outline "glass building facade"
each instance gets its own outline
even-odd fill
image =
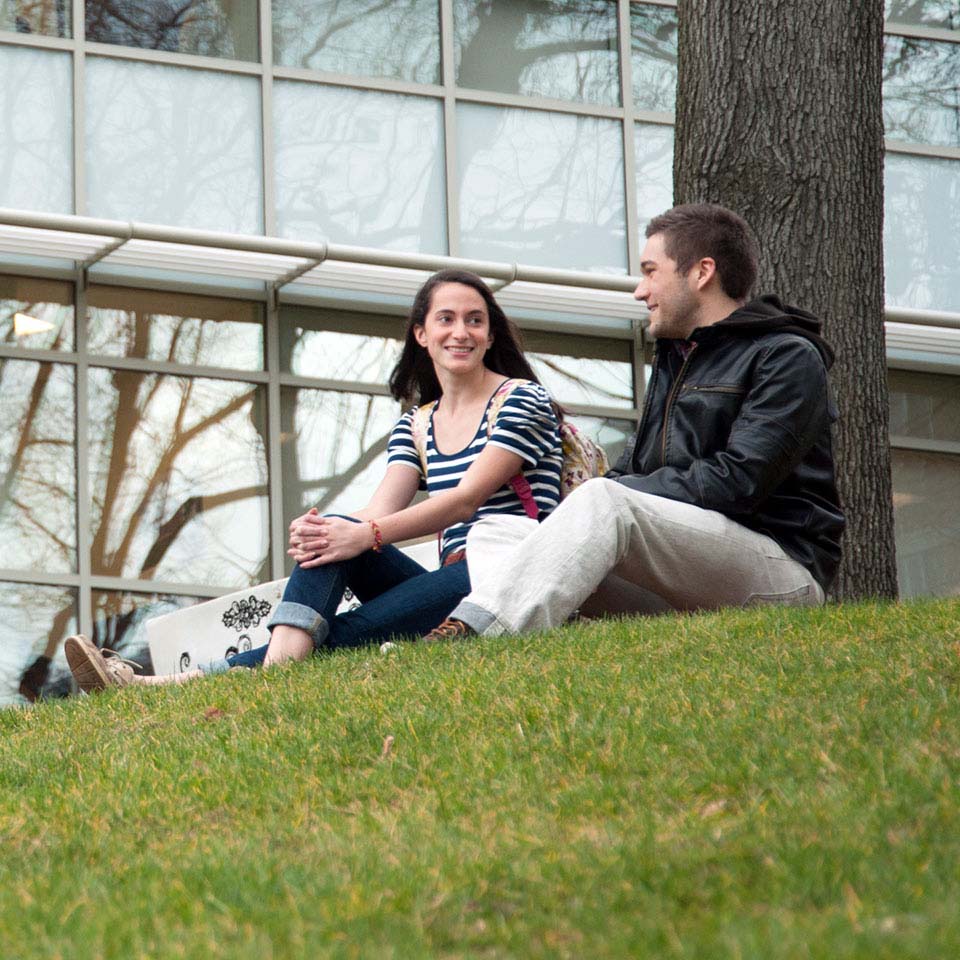
[[[20,679],[39,656],[52,660],[41,689],[49,696],[69,689],[61,642],[78,628],[128,655],[144,659],[143,622],[153,615],[286,574],[286,519],[310,505],[340,511],[362,504],[384,470],[386,438],[399,410],[383,385],[399,348],[405,310],[424,271],[382,268],[383,256],[348,271],[278,254],[268,277],[245,237],[411,256],[454,257],[595,275],[596,291],[555,284],[546,298],[518,283],[504,287],[502,301],[523,329],[536,369],[550,390],[614,457],[636,422],[645,382],[640,310],[611,286],[636,273],[643,225],[670,204],[677,37],[675,6],[665,0],[245,0],[0,0],[0,577],[0,704],[22,703],[38,689]],[[885,232],[893,462],[900,580],[904,596],[960,594],[960,525],[942,515],[960,483],[960,0],[887,0],[883,85],[887,140]],[[171,240],[92,237],[83,227],[92,221],[172,227]],[[188,242],[191,230],[231,234],[230,257]],[[51,229],[24,234],[3,211],[51,215]],[[57,222],[78,217],[73,233],[57,233]]]

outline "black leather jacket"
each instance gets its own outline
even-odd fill
[[[827,370],[834,358],[831,349],[820,336],[820,322],[808,312],[783,304],[774,296],[764,296],[745,305],[719,323],[695,330],[688,341],[658,340],[639,429],[608,476],[634,489],[718,511],[744,526],[772,537],[788,555],[803,564],[826,591],[837,573],[844,519],[835,484],[830,428],[837,416],[828,389]],[[688,346],[685,358],[677,343]]]

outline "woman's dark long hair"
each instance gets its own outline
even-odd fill
[[[416,294],[408,320],[402,353],[389,378],[389,387],[393,397],[403,402],[428,403],[439,398],[442,391],[427,350],[415,341],[414,328],[422,326],[430,309],[434,291],[443,284],[456,283],[470,287],[480,294],[486,304],[493,341],[484,358],[484,366],[507,377],[539,382],[523,353],[522,338],[518,329],[506,316],[487,285],[479,276],[467,271],[448,269],[436,273],[427,280]]]

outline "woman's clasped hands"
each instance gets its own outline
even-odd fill
[[[311,568],[338,561],[350,560],[374,546],[375,540],[373,529],[369,523],[335,517],[321,516],[316,508],[311,508],[308,512],[292,521],[289,528],[290,533],[288,554],[303,568]]]

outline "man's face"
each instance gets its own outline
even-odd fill
[[[641,271],[643,278],[635,290],[634,297],[646,303],[650,314],[650,334],[656,338],[685,339],[699,324],[700,303],[692,277],[694,268],[686,275],[678,274],[676,262],[667,255],[664,249],[664,238],[662,234],[653,234],[647,241],[641,255]]]

